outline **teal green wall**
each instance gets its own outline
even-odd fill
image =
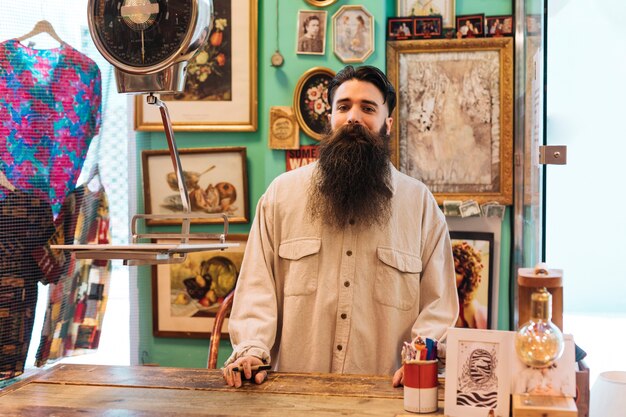
[[[267,116],[271,106],[288,106],[292,104],[294,89],[301,74],[312,67],[321,66],[328,67],[336,71],[344,66],[332,52],[332,44],[327,31],[326,53],[322,56],[295,55],[297,10],[315,9],[303,0],[280,0],[280,50],[286,60],[281,68],[270,67],[270,57],[275,52],[276,0],[259,0],[258,85],[259,111],[258,130],[254,132],[212,132],[198,133],[182,132],[175,134],[178,148],[234,146],[243,146],[247,147],[250,205],[251,216],[255,210],[257,201],[271,181],[285,170],[285,152],[268,149],[267,140],[268,123]],[[139,297],[139,358],[145,362],[156,363],[162,366],[195,367],[206,367],[209,340],[152,337],[151,267],[139,267],[137,281]],[[385,34],[386,18],[395,15],[396,0],[340,0],[333,5],[322,9],[328,12],[328,25],[333,15],[342,5],[363,5],[375,18],[375,51],[365,63],[385,69]],[[510,216],[509,211],[503,223],[500,296],[499,319],[498,328],[508,328],[508,292],[510,232],[509,222]],[[485,15],[512,14],[511,0],[456,0],[456,14],[486,13]],[[137,150],[138,193],[137,210],[143,213],[142,187],[140,170],[142,149],[167,149],[164,133],[137,132],[136,138]],[[231,351],[228,341],[221,341],[218,364],[222,364]],[[250,224],[232,224],[230,233],[248,233]],[[301,133],[301,145],[317,143]],[[169,230],[161,226],[160,231]]]

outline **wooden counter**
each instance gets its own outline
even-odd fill
[[[415,415],[403,411],[403,389],[391,387],[391,377],[326,374],[270,373],[267,381],[260,385],[247,382],[239,389],[226,386],[219,370],[156,367],[140,367],[77,365],[56,366],[10,386],[0,392],[0,416],[79,416],[94,415],[117,416],[293,416],[304,415],[308,417],[344,415],[353,416],[384,416]],[[442,416],[442,388],[440,385],[440,411],[429,416]]]

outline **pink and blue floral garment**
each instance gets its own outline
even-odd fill
[[[33,192],[36,196],[50,203],[55,218],[58,214],[65,198],[74,189],[91,140],[98,132],[101,120],[101,74],[95,62],[66,43],[55,49],[31,49],[12,39],[0,43],[0,168],[12,184],[20,190]],[[0,188],[0,200],[6,196]]]

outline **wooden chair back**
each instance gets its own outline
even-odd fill
[[[207,368],[210,369],[216,369],[219,347],[221,336],[221,331],[224,320],[226,316],[231,310],[234,296],[234,288],[224,299],[216,314],[211,336],[209,350]]]

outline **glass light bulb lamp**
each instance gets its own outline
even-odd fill
[[[552,297],[546,288],[540,288],[531,294],[531,309],[530,320],[522,325],[518,331],[515,338],[515,346],[517,354],[523,363],[531,367],[538,368],[548,367],[561,357],[564,349],[564,344],[563,335],[560,329],[551,321],[552,315]]]

